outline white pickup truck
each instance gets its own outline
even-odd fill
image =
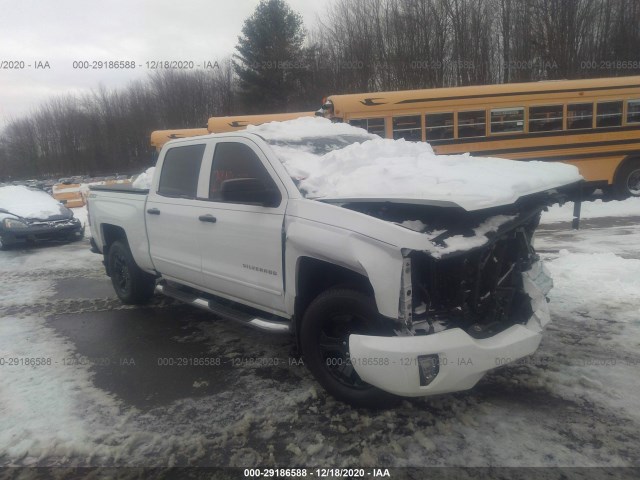
[[[531,245],[542,209],[562,198],[564,190],[582,180],[574,166],[433,154],[428,144],[381,139],[358,128],[321,119],[307,118],[252,127],[243,132],[202,136],[172,141],[162,147],[150,188],[93,187],[88,200],[93,250],[101,253],[117,294],[124,303],[145,303],[157,291],[253,327],[292,335],[306,365],[321,385],[334,396],[353,405],[371,407],[392,402],[400,396],[423,396],[472,388],[487,371],[536,351],[549,316],[545,295],[552,285]]]

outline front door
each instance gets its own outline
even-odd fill
[[[285,190],[263,153],[251,140],[237,138],[216,142],[209,178],[208,201],[199,203],[210,218],[202,222],[199,228],[202,252],[202,276],[206,288],[229,298],[276,313],[284,311],[283,261],[282,254],[282,232],[286,200]],[[224,181],[241,178],[259,179],[266,186],[278,192],[276,200],[271,207],[252,203],[229,202],[222,199],[221,188]]]

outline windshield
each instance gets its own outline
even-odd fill
[[[286,147],[299,150],[316,155],[323,155],[333,151],[341,149],[354,143],[361,143],[371,139],[372,137],[368,135],[352,134],[343,135],[308,137],[293,139],[276,139],[278,138],[265,139],[269,144],[278,147]]]

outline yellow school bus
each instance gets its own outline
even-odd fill
[[[153,131],[151,135],[151,144],[159,152],[163,145],[170,140],[195,136],[204,135],[211,133],[224,133],[243,129],[250,125],[258,125],[273,121],[284,121],[306,116],[314,116],[315,112],[294,112],[287,113],[256,115],[227,116],[221,117],[211,117],[208,121],[207,128],[177,129]]]
[[[429,142],[438,154],[452,154],[469,152],[473,155],[494,156],[517,160],[560,161],[576,165],[592,187],[610,185],[618,197],[640,196],[640,76],[628,77],[555,81],[386,92],[329,96],[316,114],[337,121],[344,121],[384,137]]]
[[[282,113],[274,114],[254,115],[215,117],[211,117],[208,121],[208,129],[209,133],[224,133],[243,129],[250,125],[259,125],[274,121],[283,121],[290,120],[302,117],[314,116],[315,112],[293,112],[291,113]]]
[[[151,145],[156,148],[159,152],[163,145],[169,141],[175,139],[203,135],[210,133],[207,128],[193,128],[191,129],[183,129],[161,130],[153,131],[151,134]]]

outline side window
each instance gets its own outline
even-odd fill
[[[491,109],[491,134],[500,133],[524,132],[524,108],[520,107],[513,108]]]
[[[596,127],[616,127],[622,125],[622,119],[623,101],[611,101],[609,102],[597,102]]]
[[[574,129],[581,129],[592,128],[593,108],[593,103],[581,103],[579,104],[569,104],[567,107],[567,129],[571,130]]]
[[[433,140],[454,139],[454,124],[453,113],[434,113],[434,114],[425,114],[426,136],[426,141]]]
[[[378,135],[384,138],[386,136],[385,131],[385,118],[372,118],[366,119],[353,119],[349,121],[349,124],[358,127],[362,128],[366,130],[370,133]]]
[[[550,105],[548,106],[533,106],[529,108],[529,133],[536,132],[556,131],[563,130],[563,105]]]
[[[458,112],[458,137],[461,138],[477,137],[486,136],[486,114],[484,110],[477,111]]]
[[[211,173],[209,189],[209,199],[213,200],[222,201],[221,191],[223,183],[227,180],[238,179],[252,179],[259,180],[268,189],[278,192],[277,188],[268,172],[254,151],[248,146],[242,143],[234,142],[221,142],[216,145],[214,155]]]
[[[404,139],[410,141],[422,141],[422,136],[421,115],[409,116],[393,117],[393,139]]]
[[[205,149],[205,144],[194,145],[174,147],[167,151],[165,155],[157,193],[163,196],[181,198],[196,198],[198,181],[201,163]]]
[[[627,103],[627,123],[640,123],[640,100],[629,100]]]

